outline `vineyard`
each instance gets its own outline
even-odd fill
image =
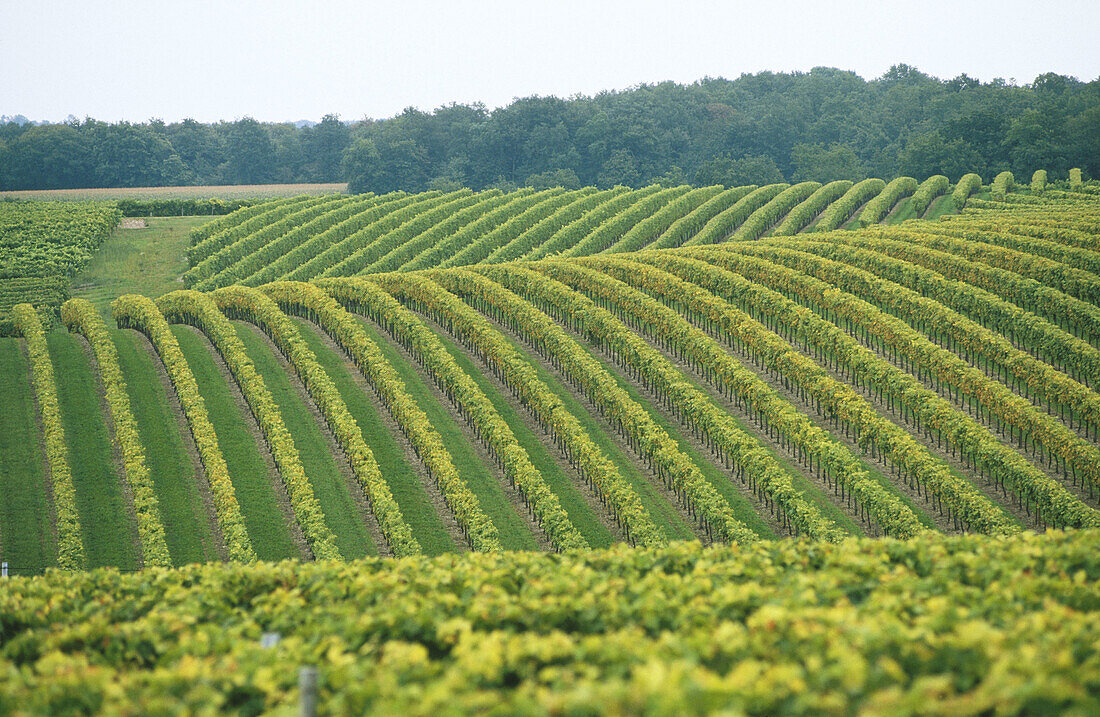
[[[597,699],[610,710],[679,712],[684,705],[735,705],[746,712],[905,712],[933,694],[947,712],[1098,710],[1097,546],[1100,502],[1100,195],[1076,173],[1068,183],[1038,172],[1029,180],[1002,173],[986,186],[978,175],[738,187],[664,187],[296,196],[255,203],[193,229],[180,289],[158,296],[120,295],[105,316],[66,284],[120,217],[115,206],[66,204],[84,238],[57,245],[35,223],[63,219],[37,207],[14,242],[0,245],[7,273],[0,294],[11,337],[0,339],[0,454],[0,553],[16,575],[48,574],[0,592],[0,664],[18,677],[0,678],[0,693],[37,711],[160,711],[163,698],[248,712],[292,706],[298,683],[272,666],[322,661],[340,711],[476,710],[492,694],[516,711],[569,711]],[[69,624],[87,591],[110,587],[113,597],[87,623]],[[49,687],[73,679],[93,643],[99,661],[80,695]],[[265,632],[283,635],[276,647],[259,648]],[[1043,689],[1054,674],[1073,686]],[[55,256],[59,271],[33,273]],[[303,622],[290,607],[314,606]],[[830,653],[841,638],[852,653]]]

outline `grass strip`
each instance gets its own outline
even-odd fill
[[[17,339],[4,338],[0,340],[0,383],[4,388],[0,393],[0,492],[5,497],[0,503],[0,558],[8,563],[11,574],[39,574],[56,563],[54,539],[45,481],[44,454],[36,421],[36,412],[29,374],[30,366]]]
[[[164,386],[157,373],[152,357],[137,344],[138,336],[129,330],[112,330],[111,334],[130,399],[131,409],[145,449],[145,459],[157,497],[167,545],[174,565],[216,560],[217,556],[212,529],[200,496],[193,462],[188,454]]]
[[[123,570],[133,570],[138,568],[138,554],[132,515],[122,491],[120,479],[115,469],[113,451],[99,396],[99,390],[89,362],[76,337],[66,331],[54,331],[47,338],[56,381],[78,510],[83,531],[87,568],[113,566]]]

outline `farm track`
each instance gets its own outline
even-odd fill
[[[311,321],[299,320],[298,326],[312,335],[335,355],[339,357],[356,387],[371,405],[384,429],[395,441],[417,484],[422,490],[435,513],[453,543],[452,549],[458,552],[468,552],[471,548],[439,488],[429,474],[424,463],[417,455],[412,444],[390,412],[384,405],[352,359],[321,327]],[[400,493],[393,484],[393,476],[386,476],[391,483],[391,489],[397,497]],[[406,520],[412,521],[409,511],[403,510]],[[418,539],[423,543],[423,536],[417,535]]]
[[[23,339],[5,338],[0,341],[0,382],[4,385],[0,398],[0,491],[5,497],[0,503],[0,553],[15,574],[40,572],[55,562],[56,522],[54,515],[52,494],[48,488],[48,468],[43,443],[44,436],[31,382],[30,362]]]
[[[232,397],[234,403],[243,419],[247,431],[251,436],[267,468],[267,478],[287,530],[301,558],[305,560],[313,560],[313,554],[292,509],[288,492],[279,475],[274,458],[260,428],[227,364],[224,359],[205,334],[198,329],[189,325],[179,324],[183,329],[199,337],[200,341],[210,354]]]
[[[139,331],[131,330],[135,345],[148,356],[153,365],[168,401],[168,406],[175,420],[175,424],[190,462],[192,471],[204,514],[212,532],[214,549],[219,560],[224,562],[229,559],[228,551],[217,515],[208,476],[203,465],[179,398],[169,377],[163,362],[147,336]]]

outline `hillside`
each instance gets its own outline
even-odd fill
[[[211,220],[159,218],[144,229],[114,229],[118,209],[100,205],[26,205],[7,208],[7,332],[0,342],[0,554],[14,577],[0,578],[0,703],[29,713],[292,712],[315,700],[323,712],[708,713],[1096,713],[1098,706],[1100,462],[1100,195],[1077,174],[1053,184],[1041,171],[1025,186],[1005,172],[983,187],[978,176],[788,186],[442,193],[278,198]]]
[[[114,301],[112,329],[92,304],[74,298],[59,313],[68,331],[44,331],[24,308],[13,317],[20,338],[0,339],[5,382],[34,388],[4,394],[5,487],[12,498],[0,520],[0,551],[16,573],[112,565],[125,569],[211,560],[334,559],[472,551],[600,549],[619,542],[655,548],[682,539],[744,543],[793,536],[832,541],[851,536],[910,538],[930,532],[1011,535],[1027,529],[1098,527],[1100,399],[1092,388],[1100,375],[1099,202],[1085,187],[1049,188],[1040,172],[1026,190],[1001,175],[986,190],[967,177],[953,188],[943,179],[794,187],[493,192],[282,199],[246,208],[193,230],[185,281],[198,289]],[[875,224],[904,210],[928,215],[947,200],[966,208],[941,220]],[[854,231],[823,230],[854,222],[867,225]]]

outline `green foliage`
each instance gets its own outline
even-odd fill
[[[80,270],[121,219],[121,213],[113,204],[85,202],[0,202],[0,278],[36,276],[70,276]]]
[[[1047,171],[1043,169],[1039,169],[1034,172],[1030,185],[1030,189],[1033,194],[1041,194],[1046,189],[1047,183]]]
[[[324,516],[302,467],[296,446],[282,419],[276,404],[230,322],[219,310],[210,296],[191,291],[176,291],[159,298],[156,304],[167,320],[194,325],[205,333],[223,357],[257,421],[268,444],[288,493],[293,511],[316,560],[339,559],[340,555],[331,530],[325,522]]]
[[[172,564],[164,534],[158,500],[146,463],[142,439],[132,412],[124,378],[118,360],[117,351],[104,323],[93,305],[84,299],[70,299],[61,309],[61,319],[69,330],[84,335],[91,346],[106,393],[107,404],[112,420],[114,439],[121,449],[124,474],[129,487],[129,496],[136,519],[144,565],[165,566]]]
[[[1014,178],[1012,172],[1004,171],[997,175],[991,186],[991,192],[994,199],[1004,201],[1008,192],[1014,188],[1015,184]]]
[[[809,197],[789,211],[786,217],[780,225],[775,228],[772,234],[776,236],[789,236],[800,232],[828,207],[836,201],[853,186],[853,182],[849,180],[837,180],[824,185],[816,189]]]
[[[850,145],[834,144],[827,148],[820,144],[811,145],[799,144],[791,150],[791,162],[793,166],[792,181],[815,181],[824,183],[842,180],[847,180],[850,184],[866,178],[866,171],[859,157]]]
[[[889,182],[880,193],[868,202],[859,217],[859,223],[862,228],[870,225],[880,223],[900,200],[914,193],[918,187],[917,181],[910,177],[899,177]]]
[[[14,323],[12,313],[15,306],[24,303],[31,305],[39,312],[40,318],[50,325],[59,315],[60,306],[69,298],[69,284],[67,278],[55,276],[33,276],[13,278],[0,279],[0,336],[9,336],[14,334]]]
[[[732,548],[685,543],[648,551],[624,548],[553,556],[516,552],[333,564],[206,565],[125,575],[108,571],[13,580],[0,595],[0,611],[5,617],[0,669],[21,677],[0,683],[0,700],[29,713],[295,712],[300,699],[298,666],[319,665],[319,711],[365,714],[471,714],[493,709],[522,714],[750,713],[755,714],[906,714],[911,712],[1017,714],[1093,714],[1100,710],[1098,665],[1100,572],[1095,547],[1100,535],[1091,531],[993,539],[971,536],[925,536],[912,540],[849,540],[836,545],[782,540]],[[276,646],[261,649],[258,637],[267,630],[282,635]]]
[[[945,175],[935,175],[930,177],[920,184],[913,195],[913,203],[914,209],[918,217],[923,216],[925,212],[934,199],[945,193],[950,187],[950,181]]]
[[[15,329],[26,341],[31,364],[32,383],[43,426],[45,453],[48,464],[54,507],[57,541],[57,565],[61,570],[83,570],[85,557],[80,518],[76,505],[75,490],[68,457],[68,450],[51,359],[40,319],[32,306],[20,303],[13,310]]]
[[[883,191],[886,185],[882,179],[871,178],[860,181],[849,188],[840,198],[836,200],[825,209],[815,228],[818,232],[837,229],[844,225],[859,208]]]
[[[955,204],[957,210],[962,210],[966,205],[969,197],[980,189],[982,185],[982,178],[977,174],[973,173],[969,173],[961,177],[952,194],[952,198]]]
[[[214,198],[145,199],[121,199],[114,202],[124,217],[218,215],[226,215],[241,209],[251,207],[264,201],[260,199],[224,199]]]
[[[694,183],[698,186],[721,185],[729,188],[742,186],[754,183],[762,185],[784,183],[784,177],[772,157],[764,155],[743,157],[735,159],[727,155],[723,155],[702,163],[694,175]]]
[[[348,410],[339,392],[310,349],[302,339],[298,330],[271,298],[257,290],[240,287],[227,287],[214,293],[213,297],[219,309],[228,314],[254,323],[270,336],[293,367],[324,417],[352,468],[352,472],[368,498],[371,509],[394,555],[398,557],[420,553],[420,547],[401,514],[400,510],[379,470],[372,452],[365,442],[361,429]]]
[[[790,186],[778,194],[750,215],[729,238],[730,241],[741,241],[757,239],[784,217],[795,207],[807,199],[823,185],[814,181],[808,181]]]

